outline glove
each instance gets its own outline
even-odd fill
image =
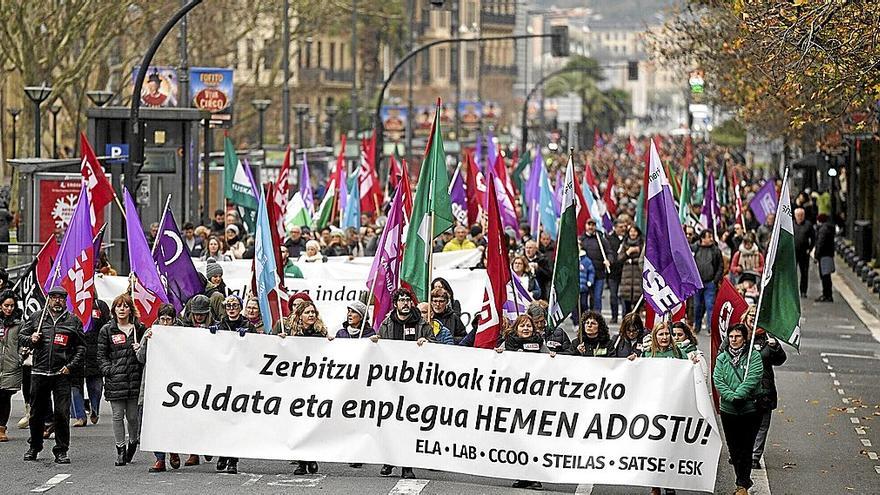
[[[216,334],[218,329],[216,329],[218,328],[213,326],[209,328],[209,330],[211,334]]]
[[[246,328],[241,328],[240,330],[239,328],[239,333],[242,338],[246,335],[247,331]]]

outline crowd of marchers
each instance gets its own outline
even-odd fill
[[[749,493],[752,469],[760,469],[777,395],[773,368],[784,363],[786,354],[779,341],[755,326],[754,318],[766,253],[775,219],[771,213],[761,225],[747,207],[738,212],[733,193],[722,204],[715,228],[703,228],[696,222],[687,222],[684,228],[704,287],[688,301],[684,313],[646,328],[642,292],[642,268],[645,244],[638,203],[643,165],[641,144],[631,139],[611,140],[579,158],[603,175],[614,169],[617,181],[601,184],[600,193],[612,186],[616,212],[607,233],[593,218],[587,221],[580,239],[580,314],[572,315],[572,325],[548,326],[547,304],[555,255],[555,242],[546,231],[533,232],[525,222],[516,235],[509,235],[511,271],[534,301],[514,320],[506,322],[495,347],[496,352],[524,352],[597,358],[690,360],[714,385],[720,399],[720,415],[736,476],[737,494]],[[141,323],[130,294],[117,294],[110,305],[96,299],[89,329],[67,310],[68,291],[58,286],[48,292],[45,307],[22,320],[22,302],[5,277],[0,277],[0,443],[9,441],[10,398],[21,390],[28,412],[16,425],[30,430],[24,460],[37,460],[46,439],[54,435],[53,454],[57,463],[69,463],[70,427],[81,428],[101,421],[103,400],[109,401],[118,467],[128,465],[137,454],[143,403],[144,368],[152,330]],[[220,261],[253,258],[254,244],[236,211],[218,210],[209,225],[183,225],[184,245],[192,257],[206,260],[206,290],[190,299],[180,315],[172,305],[161,305],[156,324],[203,328],[209,332],[267,333],[283,338],[313,337],[327,340],[355,338],[410,341],[416,344],[473,346],[478,318],[462,318],[461,304],[448,281],[438,277],[430,285],[429,300],[419,301],[405,288],[393,292],[393,308],[383,322],[369,322],[368,306],[359,300],[348,304],[345,322],[338,328],[327,328],[309,294],[297,293],[289,298],[289,315],[265,330],[256,298],[242,299],[226,290]],[[286,277],[303,277],[297,262],[322,263],[335,256],[374,256],[384,217],[364,216],[361,229],[290,227],[281,252]],[[831,301],[834,220],[822,195],[806,189],[795,197],[793,215],[801,297],[807,297],[811,260],[816,260],[822,282],[820,301]],[[687,144],[671,138],[660,141],[663,158],[669,163],[679,163],[685,153],[703,155],[702,173],[685,172],[682,179],[697,182],[712,169],[740,191],[743,205],[764,185],[765,178],[745,167],[736,152],[700,143]],[[709,318],[719,284],[726,276],[752,306],[742,321],[729,325],[714,363],[697,348],[698,339],[709,333]],[[435,240],[434,252],[485,248],[484,225],[458,225]],[[157,473],[214,461],[209,454],[155,452],[149,471]],[[219,457],[214,468],[219,472],[237,474],[239,458]],[[319,472],[318,462],[295,459],[294,475]],[[541,482],[517,480],[513,487],[541,489]],[[399,472],[403,478],[414,478],[413,468],[403,466]],[[392,476],[395,467],[384,464],[378,474]],[[155,239],[159,225],[154,225],[147,237]],[[102,272],[113,271],[104,257]],[[547,160],[551,168],[563,160]]]

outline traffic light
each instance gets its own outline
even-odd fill
[[[627,77],[629,81],[638,81],[638,61],[628,61],[627,68],[627,73],[628,77]]]
[[[551,26],[551,55],[554,57],[569,57],[569,51],[568,26],[563,25],[561,26]]]

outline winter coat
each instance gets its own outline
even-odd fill
[[[835,238],[834,226],[828,222],[820,224],[817,228],[815,251],[815,258],[817,259],[824,257],[834,257],[834,236]]]
[[[596,276],[596,280],[602,280],[606,278],[606,270],[604,265],[603,248],[606,258],[612,250],[607,240],[602,234],[597,232],[593,235],[584,234],[580,239],[581,246],[594,264]],[[609,262],[612,260],[609,257]]]
[[[545,345],[543,338],[538,334],[534,332],[529,338],[522,338],[511,332],[504,340],[504,347],[505,351],[518,351],[527,352],[546,353],[550,352],[549,348]]]
[[[675,345],[671,346],[666,350],[661,350],[651,353],[650,344],[647,345],[649,346],[644,348],[641,357],[646,358],[676,359],[687,359],[687,354]],[[650,341],[649,336],[647,341]]]
[[[104,394],[107,400],[119,400],[138,399],[140,392],[143,365],[137,358],[136,350],[133,345],[140,342],[147,329],[139,322],[135,322],[130,336],[118,328],[118,323],[115,318],[99,330],[97,353],[98,360],[104,380]]]
[[[107,304],[100,299],[96,299],[93,306],[91,327],[89,331],[84,332],[85,350],[84,364],[77,373],[84,377],[101,376],[101,371],[97,356],[98,338],[101,328],[109,322],[111,318],[110,310]]]
[[[643,247],[643,242],[641,237],[633,240],[628,237],[622,243],[618,260],[622,263],[620,285],[618,291],[618,296],[624,300],[634,304],[639,299],[642,294],[642,287],[643,281],[642,277]],[[636,253],[627,254],[627,250],[632,247],[636,247],[640,250]]]
[[[703,283],[713,282],[717,284],[721,279],[723,275],[723,264],[722,253],[715,243],[709,246],[702,246],[699,241],[691,247],[692,249],[697,268]]]
[[[626,250],[622,247],[627,237],[626,235],[622,236],[618,236],[617,234],[613,234],[608,237],[608,240],[610,250],[607,254],[611,263],[610,273],[608,274],[607,278],[614,280],[620,280],[622,276],[623,263],[619,256]]]
[[[633,354],[640,356],[642,355],[643,347],[642,342],[643,338],[640,334],[635,340],[629,340],[621,335],[619,335],[613,339],[614,357],[626,358]]]
[[[793,233],[796,257],[806,257],[816,244],[816,231],[813,225],[810,221],[805,219],[802,224],[793,223]]]
[[[438,321],[449,330],[456,344],[467,335],[467,331],[461,319],[460,314],[454,311],[450,304],[442,313],[434,313],[433,318]]]
[[[0,390],[16,390],[20,389],[22,380],[21,359],[19,351],[19,336],[22,323],[17,314],[14,314],[0,323]]]
[[[720,410],[725,413],[739,415],[757,412],[756,399],[761,395],[761,382],[763,375],[763,365],[760,353],[755,350],[745,349],[737,364],[733,364],[731,355],[728,349],[718,355],[713,372],[713,383],[720,397]],[[751,352],[750,365],[746,376],[746,365],[749,360],[747,351]]]
[[[350,254],[348,247],[341,244],[336,244],[325,247],[322,251],[322,254],[327,257],[349,256]]]
[[[450,329],[437,319],[433,319],[430,324],[435,341],[440,344],[449,345],[457,345],[464,337],[456,342]]]
[[[761,387],[763,394],[758,398],[756,406],[763,411],[776,409],[778,405],[778,395],[775,380],[775,375],[773,367],[782,365],[786,361],[787,356],[781,344],[777,342],[776,346],[770,346],[768,337],[766,333],[757,333],[754,338],[754,347],[761,355],[763,367],[763,373],[761,381]]]
[[[595,281],[596,276],[595,273],[595,268],[591,260],[587,255],[582,255],[579,260],[579,291],[582,293],[587,293],[592,287]]]
[[[547,326],[544,331],[542,336],[546,346],[551,351],[559,353],[569,353],[571,346],[571,341],[569,337],[562,328],[552,328]]]
[[[590,338],[584,333],[583,338],[585,352],[582,354],[578,348],[581,343],[580,337],[572,341],[569,352],[572,356],[593,357],[615,357],[615,352],[612,340],[609,336],[598,335],[594,338]]]
[[[759,276],[763,273],[765,259],[763,254],[759,251],[757,245],[753,244],[751,249],[746,248],[745,243],[742,243],[737,251],[732,257],[730,272],[740,276],[744,274],[749,274]]]
[[[477,245],[467,238],[460,242],[454,238],[446,243],[443,248],[443,252],[447,252],[463,250],[470,249],[476,249]]]
[[[211,333],[215,333],[219,330],[224,331],[237,331],[243,336],[247,333],[256,333],[255,327],[245,318],[241,314],[237,320],[230,320],[226,315],[216,324],[210,327]]]
[[[288,248],[289,255],[291,259],[297,258],[301,256],[301,254],[305,252],[306,238],[301,237],[296,241],[288,238],[284,245]]]
[[[434,335],[430,325],[423,320],[419,312],[414,307],[405,320],[399,320],[396,310],[392,310],[379,327],[378,332],[380,338],[392,340],[416,341],[420,338],[424,338],[430,341],[435,341]]]
[[[528,263],[536,263],[537,268],[534,272],[534,276],[541,291],[541,295],[540,299],[545,300],[549,300],[549,284],[551,284],[553,267],[547,257],[539,253],[532,258],[527,258]]]
[[[32,373],[42,375],[54,375],[59,374],[62,368],[66,367],[70,370],[75,369],[82,364],[85,353],[85,344],[83,338],[82,325],[79,319],[68,311],[64,311],[56,320],[49,314],[40,322],[44,310],[33,313],[23,326],[19,334],[19,346],[33,349],[33,362]],[[31,337],[38,330],[42,331],[42,338],[36,343],[31,342]]]
[[[336,332],[336,338],[367,338],[372,336],[376,334],[375,330],[374,330],[370,324],[365,321],[362,321],[362,327],[359,336],[357,332],[353,335],[349,332],[349,325],[347,321],[342,323],[342,328]]]

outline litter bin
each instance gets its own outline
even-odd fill
[[[866,220],[857,220],[854,222],[853,237],[854,247],[857,256],[861,259],[866,261],[873,258],[873,247],[872,226],[870,221]]]

